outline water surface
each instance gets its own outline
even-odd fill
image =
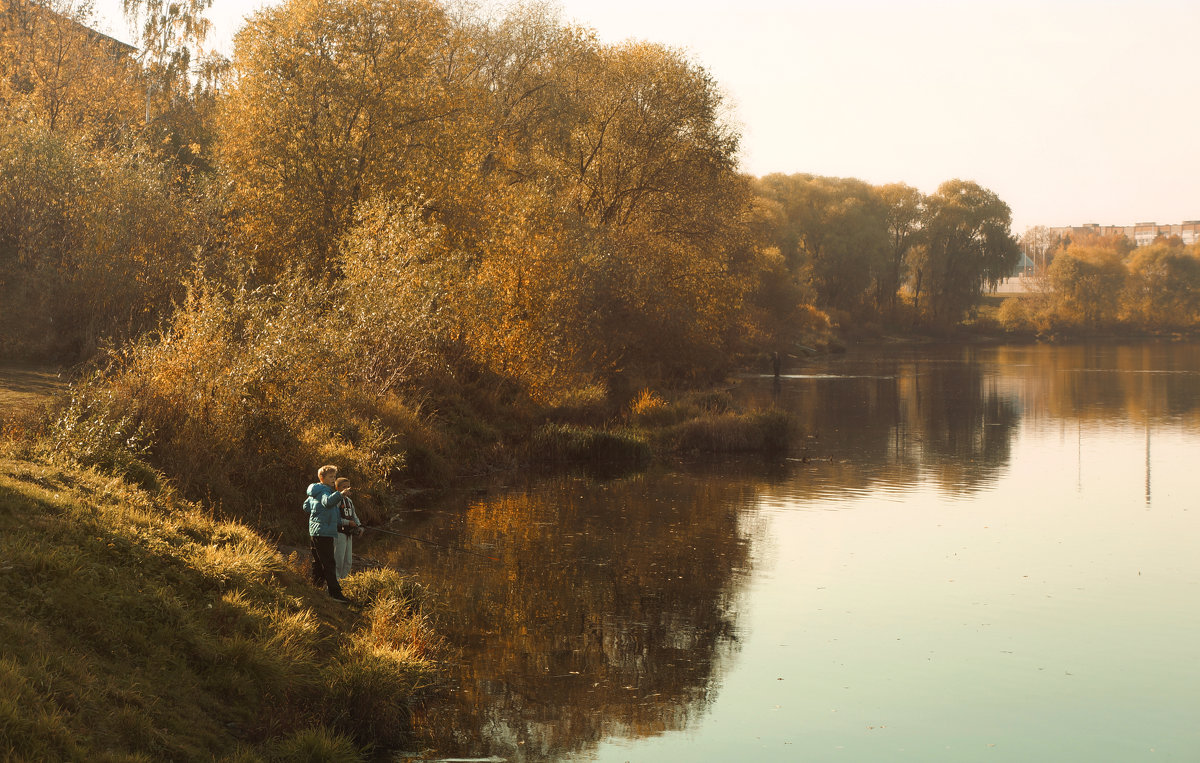
[[[402,528],[411,534],[499,559],[495,561],[404,541],[363,551],[413,571],[438,592],[447,608],[440,628],[457,647],[452,687],[421,719],[437,757],[493,757],[516,761],[844,760],[849,761],[1036,760],[1145,761],[1200,759],[1200,610],[1200,521],[1193,497],[1200,456],[1200,346],[1185,344],[1068,347],[902,348],[856,353],[795,368],[776,386],[770,378],[744,379],[738,394],[792,410],[808,436],[787,461],[730,461],[608,480],[571,476],[514,488],[454,508],[415,512]]]

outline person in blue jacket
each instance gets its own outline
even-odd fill
[[[318,482],[309,485],[304,506],[309,514],[310,549],[312,554],[312,580],[318,586],[326,585],[330,595],[334,600],[345,603],[349,602],[342,593],[336,572],[335,552],[335,542],[340,522],[340,505],[352,489],[348,486],[341,491],[336,490],[337,466],[327,464],[318,470]]]

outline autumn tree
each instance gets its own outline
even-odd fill
[[[993,288],[1010,273],[1019,256],[1017,241],[1011,234],[1011,210],[996,194],[970,181],[952,180],[940,185],[937,192],[928,198],[924,242],[910,257],[911,280],[916,301],[935,323],[956,322],[981,296],[985,288]]]
[[[1131,255],[1136,248],[1135,242],[1120,233],[1111,233],[1102,235],[1098,233],[1087,232],[1083,233],[1066,235],[1057,240],[1057,247],[1051,250],[1051,259],[1059,252],[1074,246],[1081,247],[1101,248],[1113,251],[1120,259],[1125,260]]]
[[[454,64],[443,55],[450,30],[444,9],[428,0],[293,0],[256,13],[236,37],[233,83],[220,106],[218,159],[233,188],[233,203],[238,213],[242,248],[255,257],[262,275],[269,277],[294,264],[317,273],[334,265],[338,239],[349,230],[357,203],[385,189],[422,194],[435,204],[442,187],[452,187],[446,158],[454,158],[455,122],[462,110],[453,88]]]
[[[1105,326],[1115,322],[1120,312],[1120,300],[1125,283],[1127,272],[1118,252],[1112,248],[1071,244],[1057,254],[1048,271],[1053,309],[1059,317],[1069,323],[1090,327]]]
[[[1127,311],[1138,324],[1151,328],[1189,327],[1196,324],[1200,310],[1200,246],[1186,247],[1179,238],[1159,240],[1135,251],[1128,265],[1129,275],[1124,296]]]
[[[97,150],[88,139],[33,125],[0,126],[0,288],[14,306],[0,328],[0,338],[12,354],[73,361],[85,358],[104,340],[128,339],[155,325],[180,292],[180,275],[190,267],[197,237],[189,205],[171,189],[169,174],[160,166],[116,149]]]
[[[0,0],[0,119],[40,125],[51,131],[67,131],[85,134],[97,141],[110,144],[137,124],[141,89],[132,48],[88,28],[92,20],[88,7],[63,0]]]
[[[886,209],[886,223],[888,242],[886,263],[876,273],[876,307],[880,310],[886,309],[895,315],[897,296],[907,277],[907,266],[910,254],[921,241],[925,216],[925,197],[919,190],[901,183],[883,185],[877,189]]]
[[[743,217],[750,195],[736,168],[737,136],[722,122],[722,100],[709,74],[675,51],[649,44],[602,45],[589,33],[563,26],[544,7],[523,7],[494,23],[462,18],[431,1],[295,0],[257,14],[238,37],[232,82],[220,108],[219,164],[231,179],[239,247],[255,259],[261,279],[295,268],[363,281],[373,269],[396,274],[394,300],[413,299],[412,305],[378,305],[377,314],[407,323],[430,295],[415,292],[416,284],[436,285],[439,337],[434,345],[450,368],[476,366],[544,390],[590,374],[608,378],[636,369],[682,375],[717,365],[736,319],[755,254]]]
[[[552,144],[558,193],[588,230],[576,276],[589,291],[581,316],[591,316],[593,348],[607,347],[597,360],[610,371],[629,365],[667,369],[674,373],[705,367],[722,354],[720,340],[740,301],[735,277],[748,253],[740,239],[744,232],[742,214],[750,199],[749,188],[736,171],[737,136],[721,120],[722,99],[709,73],[668,48],[640,43],[607,48],[595,45],[561,74],[570,106],[561,143]]]
[[[777,235],[777,245],[804,279],[810,282],[818,306],[860,312],[871,295],[869,289],[874,278],[888,279],[889,234],[887,205],[875,188],[859,180],[799,175],[769,175],[761,181],[763,192],[782,206],[784,222]]]
[[[168,107],[172,100],[186,96],[191,84],[191,67],[194,54],[203,52],[201,48],[211,27],[211,23],[205,15],[212,4],[212,0],[122,0],[122,8],[127,18],[138,27],[141,46],[141,56],[147,77],[144,123],[149,124],[154,116],[153,105],[158,101],[160,110]]]
[[[654,45],[601,46],[591,35],[547,26],[545,16],[524,11],[514,20],[492,29],[479,45],[485,79],[483,118],[488,151],[478,172],[494,185],[487,195],[489,239],[478,249],[470,293],[479,300],[473,312],[491,318],[476,325],[478,352],[505,368],[539,364],[577,373],[586,368],[606,379],[640,368],[639,373],[685,374],[721,364],[757,249],[747,238],[748,185],[734,170],[737,140],[721,121],[721,99],[708,73],[676,52]]]

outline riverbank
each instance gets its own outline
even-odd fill
[[[18,435],[0,439],[0,510],[11,526],[0,540],[6,574],[17,583],[0,592],[0,637],[13,646],[0,665],[0,678],[6,685],[5,725],[13,732],[6,754],[17,758],[79,760],[114,758],[253,760],[356,759],[368,745],[401,748],[408,739],[410,711],[435,677],[439,636],[428,627],[424,594],[411,581],[385,569],[356,574],[345,585],[355,606],[343,609],[307,582],[305,555],[280,553],[281,523],[303,529],[295,511],[229,521],[233,507],[187,501],[178,494],[173,476],[154,469],[145,450],[118,454],[116,438],[85,436],[76,449],[47,438],[65,419],[38,424],[9,406],[5,420],[29,423]],[[524,413],[532,437],[523,437],[510,410],[501,427],[476,429],[480,442],[493,444],[451,460],[443,450],[440,476],[480,462],[496,470],[552,471],[606,463],[639,469],[653,461],[697,453],[782,452],[792,431],[787,417],[772,411],[740,411],[726,386],[664,395],[645,390],[616,411],[599,395],[549,412],[538,426]],[[375,522],[403,504],[402,486],[391,496],[376,496]],[[53,400],[54,384],[29,397],[30,410],[75,403]],[[449,444],[464,433],[447,428],[429,440]],[[424,422],[429,428],[456,422],[449,418]],[[78,458],[93,458],[93,467],[78,465]],[[464,480],[450,476],[438,489]]]
[[[976,345],[981,344],[1046,344],[1143,342],[1147,341],[1188,342],[1200,339],[1200,330],[1166,330],[1069,327],[1060,327],[1044,330],[1005,330],[990,315],[984,314],[974,321],[940,331],[920,331],[894,332],[875,330],[846,332],[840,341],[843,348],[901,345],[952,344]]]
[[[6,645],[0,668],[0,721],[5,731],[0,757],[27,760],[357,760],[369,746],[398,748],[407,741],[413,704],[433,679],[437,639],[427,625],[424,593],[411,581],[385,569],[357,574],[347,581],[346,593],[356,604],[345,608],[307,582],[302,558],[285,559],[272,543],[241,522],[214,521],[209,513],[167,491],[151,492],[99,473],[23,456],[0,444],[0,514],[7,519],[0,546],[6,584],[0,591],[0,637]]]

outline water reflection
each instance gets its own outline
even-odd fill
[[[1097,421],[1156,421],[1186,416],[1194,419],[1197,412],[1197,375],[1200,371],[1200,346],[1191,344],[1150,343],[1139,345],[1092,345],[1073,347],[1001,347],[986,356],[1001,379],[1022,380],[1027,386],[1022,392],[1037,403],[1036,414],[1041,419]]]
[[[437,748],[461,754],[496,754],[511,760],[555,760],[609,736],[635,737],[681,728],[704,709],[725,663],[738,646],[734,627],[740,587],[748,571],[750,528],[745,510],[754,490],[739,484],[675,475],[641,476],[603,483],[564,477],[529,490],[471,504],[463,514],[433,513],[407,527],[407,531],[495,555],[500,563],[409,545],[393,546],[386,561],[407,569],[422,570],[445,601],[448,614],[440,629],[462,650],[452,694],[432,704],[424,724]]]
[[[791,484],[792,498],[868,489],[881,484],[898,492],[928,479],[946,492],[964,495],[988,488],[1005,470],[1011,455],[1013,434],[1021,425],[1046,426],[1161,422],[1200,423],[1200,345],[1168,343],[1125,345],[960,347],[948,346],[897,348],[811,363],[777,388],[766,378],[746,379],[741,392],[755,405],[776,404],[794,413],[809,437],[804,454],[813,462],[809,474]]]
[[[744,393],[757,406],[772,402],[791,411],[810,438],[805,453],[817,462],[812,480],[799,482],[797,495],[822,494],[831,491],[864,489],[880,481],[898,489],[925,479],[932,479],[947,491],[963,493],[984,487],[1001,473],[1010,455],[1012,433],[1022,417],[1020,397],[989,372],[989,367],[972,359],[972,351],[955,350],[956,358],[946,351],[843,359],[815,365],[811,372],[775,390],[759,379],[746,381]]]
[[[414,513],[404,532],[497,557],[494,562],[402,540],[367,549],[368,554],[419,575],[440,593],[446,614],[440,628],[457,650],[446,696],[431,704],[422,720],[432,746],[445,756],[498,756],[510,760],[559,760],[583,755],[610,739],[646,739],[702,723],[728,672],[740,662],[753,561],[776,539],[767,537],[763,507],[840,509],[846,496],[903,497],[932,491],[942,496],[984,499],[1013,468],[1022,432],[1051,431],[1074,442],[1105,428],[1135,426],[1140,438],[1144,429],[1145,505],[1151,502],[1151,449],[1154,429],[1168,422],[1177,430],[1200,424],[1200,345],[1151,344],[1135,346],[918,347],[832,359],[793,370],[775,389],[771,377],[744,380],[740,393],[753,402],[772,402],[793,412],[807,438],[786,463],[708,464],[611,480],[565,477],[436,511]],[[1081,455],[1069,481],[1081,481]]]

